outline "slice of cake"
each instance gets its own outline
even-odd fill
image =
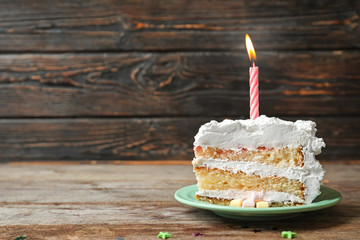
[[[195,194],[197,199],[215,204],[248,207],[264,207],[287,206],[309,204],[318,196],[320,185],[324,172],[319,162],[315,159],[315,155],[321,153],[321,148],[326,146],[323,139],[315,137],[316,130],[314,122],[299,120],[295,122],[286,121],[276,118],[270,118],[263,115],[253,120],[225,120],[221,122],[212,121],[201,126],[195,138],[194,147],[195,157],[193,161],[193,165],[199,191]]]

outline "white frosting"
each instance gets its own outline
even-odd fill
[[[311,121],[307,121],[299,120],[295,122],[285,121],[274,117],[270,118],[263,115],[253,120],[225,120],[221,122],[212,121],[201,126],[195,138],[194,146],[221,148],[222,149],[231,149],[236,150],[240,148],[245,148],[252,150],[261,147],[273,148],[292,147],[301,147],[304,158],[304,168],[279,168],[257,163],[239,162],[230,162],[212,159],[195,159],[194,166],[202,165],[212,168],[224,169],[236,172],[241,171],[247,173],[253,173],[262,176],[267,176],[274,175],[286,177],[292,179],[297,179],[305,184],[305,199],[306,203],[311,203],[319,193],[320,185],[324,172],[319,162],[315,159],[315,155],[321,153],[321,148],[326,146],[323,139],[315,137],[316,129],[316,124]]]
[[[316,155],[321,153],[321,147],[325,147],[325,144],[321,138],[315,138],[316,128],[316,124],[311,121],[305,121],[299,120],[295,122],[286,121],[273,117],[270,118],[263,115],[253,120],[229,120],[227,119],[221,122],[213,120],[201,126],[195,138],[194,145],[229,149],[247,148],[252,149],[259,147],[275,148],[288,146],[292,147],[297,146],[306,146]]]
[[[206,196],[211,198],[230,199],[237,199],[244,200],[249,199],[253,196],[251,195],[257,194],[257,192],[251,191],[240,191],[235,189],[223,190],[207,190],[199,189],[199,190],[196,194],[200,196]],[[289,201],[293,202],[304,203],[304,201],[300,198],[294,195],[288,193],[275,191],[264,191],[261,200],[272,202],[285,202]]]
[[[310,170],[306,168],[297,167],[291,168],[283,168],[255,162],[245,162],[231,161],[216,159],[194,159],[193,164],[198,167],[215,168],[232,172],[234,173],[243,172],[247,174],[254,174],[263,177],[267,177],[275,175],[279,177],[285,177],[289,179],[298,180],[304,184],[309,178],[320,178],[319,174],[323,171],[319,163],[317,167]]]

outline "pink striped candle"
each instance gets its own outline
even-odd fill
[[[254,65],[256,64],[253,61],[253,67],[250,67],[249,71],[250,79],[250,117],[252,120],[256,119],[259,115],[259,100],[258,81],[258,67]]]
[[[252,43],[250,38],[248,34],[247,33],[245,38],[246,42],[246,46],[250,61],[253,61],[253,67],[250,67],[249,72],[250,77],[249,81],[250,89],[250,117],[252,120],[256,119],[259,115],[259,97],[258,84],[259,86],[258,77],[258,68],[259,67],[255,66],[256,54]]]

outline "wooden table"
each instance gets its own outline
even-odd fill
[[[153,162],[136,162],[136,165],[122,164],[83,164],[73,163],[3,164],[0,169],[1,182],[0,187],[0,239],[13,239],[20,236],[27,236],[26,240],[35,239],[110,239],[115,240],[121,237],[125,239],[157,239],[157,234],[161,231],[171,232],[173,239],[281,239],[281,230],[291,230],[297,233],[297,239],[359,239],[360,235],[359,171],[360,165],[332,164],[325,165],[326,174],[324,184],[341,192],[343,196],[342,203],[329,209],[306,213],[296,218],[282,221],[256,222],[247,222],[223,219],[208,211],[189,207],[177,202],[173,196],[176,190],[184,186],[195,183],[195,179],[190,165],[183,162],[176,164]],[[191,233],[203,233],[204,237],[194,237]]]

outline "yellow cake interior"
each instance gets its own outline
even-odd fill
[[[304,185],[300,181],[277,176],[261,177],[253,174],[249,175],[241,172],[235,173],[223,170],[217,169],[209,169],[205,167],[195,167],[194,170],[198,183],[198,188],[205,190],[226,190],[233,189],[241,191],[272,191],[285,192],[298,197],[304,200],[305,199],[304,192]]]
[[[269,149],[265,148],[258,148],[254,150],[250,150],[242,148],[237,150],[229,149],[222,149],[209,147],[203,148],[201,146],[197,146],[194,150],[195,150],[195,157],[198,158],[211,159],[215,159],[233,161],[241,161],[250,162],[265,163],[268,165],[279,167],[303,167],[304,163],[304,159],[302,151],[300,147],[292,148],[288,147],[280,148],[273,148]]]

